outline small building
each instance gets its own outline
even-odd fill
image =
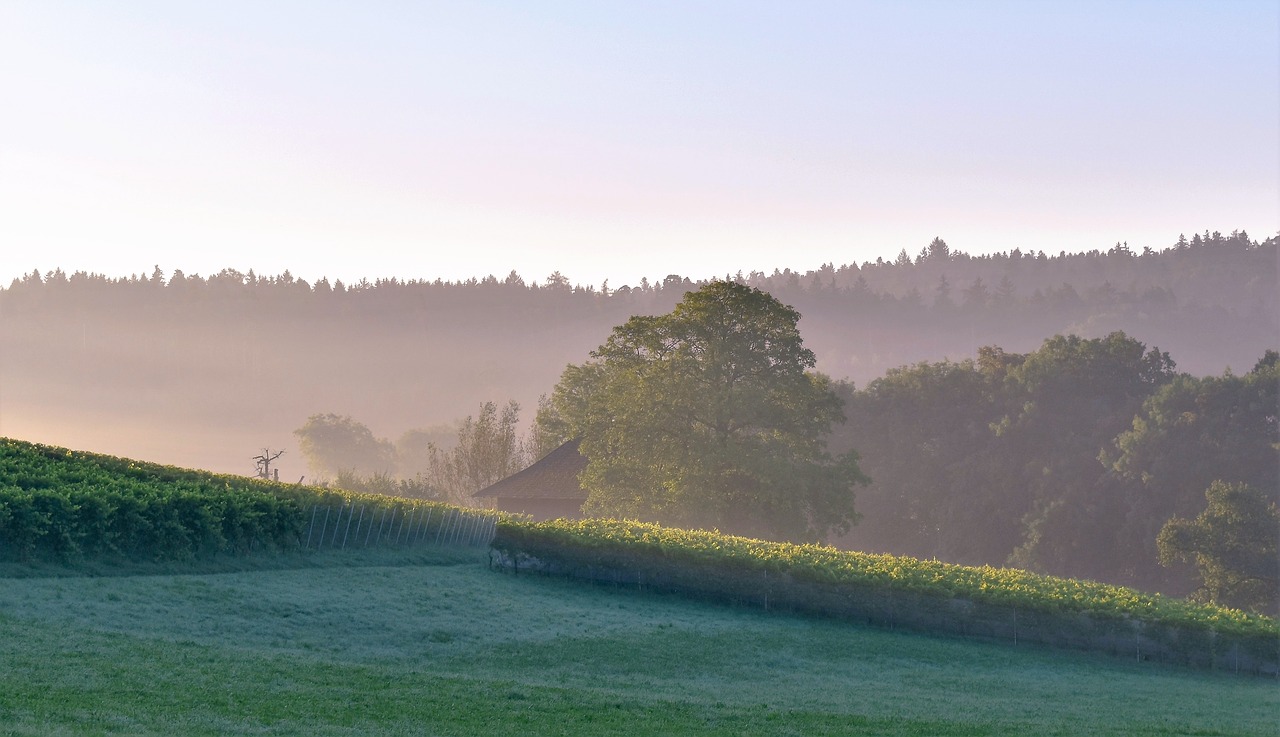
[[[473,494],[486,508],[509,512],[527,514],[539,521],[557,518],[582,518],[581,508],[587,497],[587,492],[580,487],[579,475],[586,465],[586,458],[580,454],[578,439],[564,444],[530,466]]]

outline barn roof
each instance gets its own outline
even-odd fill
[[[587,461],[578,451],[579,440],[570,440],[530,466],[492,485],[474,493],[473,497],[487,497],[513,499],[553,499],[586,500],[587,492],[579,485],[578,474],[585,468]]]

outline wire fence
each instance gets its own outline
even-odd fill
[[[354,500],[340,506],[314,505],[305,513],[306,525],[298,539],[303,550],[346,549],[377,547],[469,546],[488,546],[495,536],[497,516],[488,511],[436,506],[399,506],[375,505]]]

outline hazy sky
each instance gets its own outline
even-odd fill
[[[1166,248],[1183,232],[1246,229],[1259,240],[1280,230],[1280,2],[1266,1],[776,2],[534,2],[113,1],[2,0],[0,15],[0,285],[31,269],[85,270],[118,276],[160,268],[208,275],[225,267],[306,278],[463,278],[516,271],[534,281],[558,269],[576,283],[617,286],[676,273],[700,279],[741,270],[806,269],[917,252],[936,235],[968,253],[1029,249],[1083,251],[1116,243]]]

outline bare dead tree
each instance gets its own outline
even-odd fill
[[[278,480],[279,472],[278,468],[274,470],[274,477],[272,471],[271,464],[285,453],[282,449],[273,453],[269,448],[263,448],[261,454],[253,457],[255,464],[257,478]]]

